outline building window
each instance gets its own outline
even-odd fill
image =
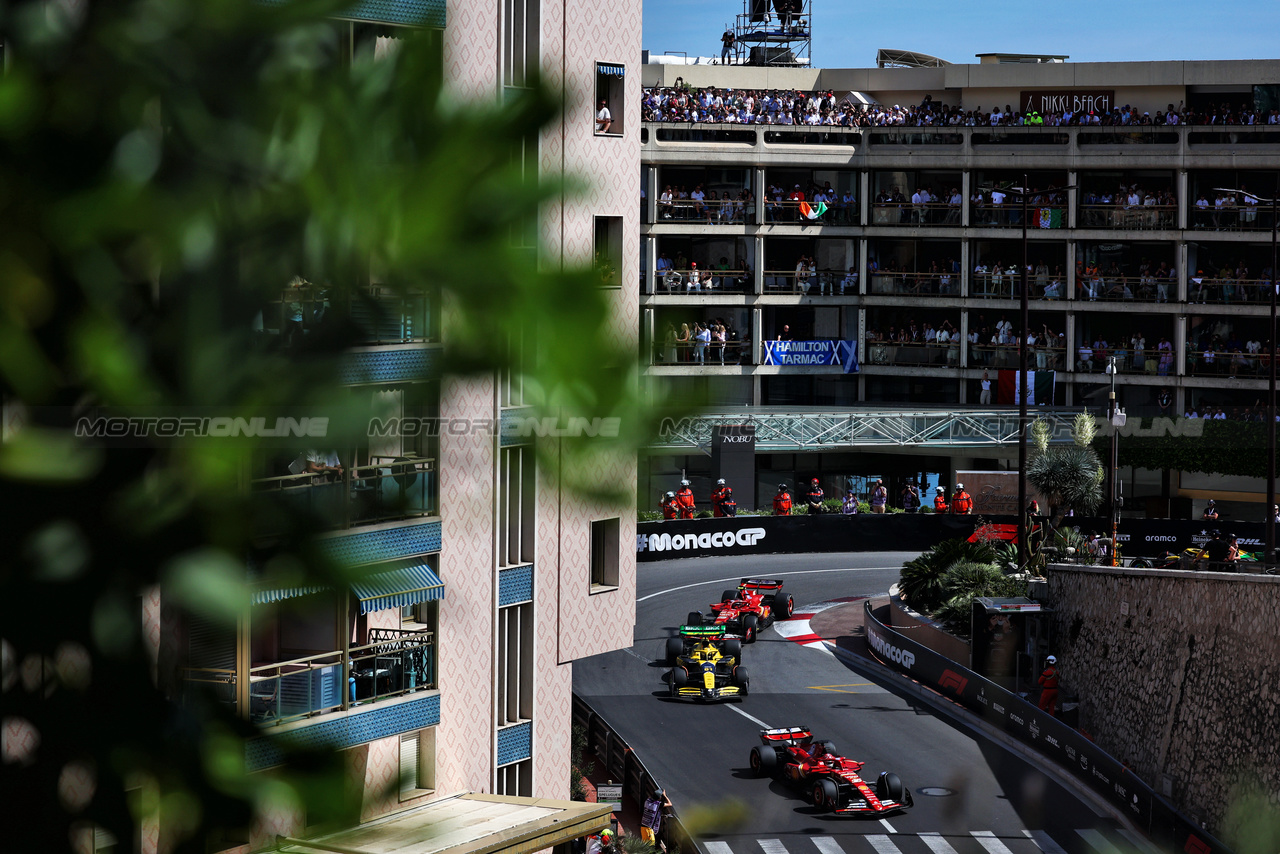
[[[594,220],[594,263],[602,286],[609,288],[621,288],[621,271],[623,228],[623,217],[596,216]]]
[[[536,77],[539,63],[539,0],[502,0],[503,64],[503,87],[509,89],[527,89]]]
[[[531,759],[526,759],[496,769],[494,794],[507,796],[532,797],[532,763]]]
[[[400,781],[399,792],[401,801],[420,797],[435,790],[435,728],[429,728],[410,733],[402,734],[400,738]]]
[[[506,726],[530,720],[533,715],[534,632],[534,617],[531,602],[500,608],[498,614],[498,645],[496,719],[498,727]]]
[[[534,524],[535,462],[534,449],[530,446],[503,448],[500,453],[499,488],[499,524],[498,561],[500,566],[510,566],[533,562]]]
[[[625,100],[624,86],[625,82],[625,66],[620,64],[596,63],[596,100],[593,112],[593,126],[597,135],[621,136],[624,132]]]
[[[591,522],[591,586],[594,591],[616,588],[618,584],[619,552],[619,518]]]

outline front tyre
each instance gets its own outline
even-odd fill
[[[742,622],[743,628],[743,643],[750,644],[755,642],[759,623],[757,615],[753,614],[744,615]]]
[[[682,667],[676,667],[671,672],[670,689],[672,697],[678,697],[680,689],[688,683],[688,672]]]
[[[747,696],[749,692],[750,679],[748,669],[742,666],[738,666],[734,668],[732,677],[734,682],[739,688],[741,696]]]
[[[894,772],[881,772],[877,781],[877,796],[881,801],[885,800],[902,803],[904,790],[901,780]]]
[[[834,782],[829,779],[823,778],[813,781],[811,795],[814,805],[820,809],[834,809],[838,795]]]
[[[683,652],[683,640],[679,637],[672,637],[667,639],[666,644],[666,659],[668,664],[675,665],[679,657]]]
[[[773,604],[773,610],[778,620],[787,620],[794,614],[794,603],[792,595],[788,594],[786,596],[775,598]]]

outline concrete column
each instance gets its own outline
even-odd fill
[[[960,322],[960,333],[961,337],[960,352],[960,359],[959,363],[961,368],[967,368],[970,344],[968,340],[969,326],[969,311],[961,311]],[[964,391],[967,385],[962,380],[961,403],[965,402],[965,395]]]
[[[752,406],[762,406],[762,401],[761,376],[757,374],[752,376]]]
[[[1181,377],[1187,375],[1186,366],[1187,320],[1186,315],[1180,315],[1176,318],[1174,332],[1174,339],[1176,375]]]
[[[754,185],[753,190],[755,198],[755,220],[757,227],[764,225],[765,197],[764,195],[766,186],[765,177],[765,169],[761,167],[754,168]]]
[[[961,267],[960,276],[960,294],[962,298],[968,298],[970,291],[970,280],[972,264],[970,250],[972,241],[966,240],[961,241],[960,263]],[[965,214],[966,219],[968,210],[966,201]],[[968,174],[966,171],[965,175],[966,183],[968,178]]]
[[[962,179],[961,192],[963,197],[961,223],[964,228],[970,226],[970,215],[969,200],[971,189],[971,171],[965,170],[962,174]],[[964,254],[963,248],[961,253]]]
[[[760,295],[764,293],[764,251],[765,239],[761,234],[754,238],[755,255],[754,262],[754,278],[753,287],[755,295]]]
[[[652,223],[656,221],[656,206],[659,194],[658,183],[657,167],[653,166],[648,169],[645,189],[646,195],[646,206],[647,222]]]
[[[1075,370],[1076,355],[1078,346],[1076,339],[1076,317],[1074,313],[1068,313],[1066,316],[1066,325],[1064,330],[1066,351],[1064,355],[1067,371],[1074,374]]]
[[[868,270],[868,241],[865,237],[858,241],[858,256],[856,264],[858,270],[859,280],[859,285],[858,294],[864,295],[869,293]]]
[[[647,308],[643,310],[643,323],[642,346],[647,345],[647,360],[646,364],[652,365],[656,363],[655,355],[657,347],[663,343],[657,341],[655,337],[655,310]]]
[[[1067,259],[1066,280],[1065,284],[1066,292],[1066,299],[1069,301],[1074,301],[1077,293],[1076,270],[1076,256],[1077,244],[1073,241],[1069,241],[1067,245]]]
[[[1192,201],[1188,196],[1189,181],[1187,169],[1179,169],[1177,177],[1176,193],[1177,211],[1177,228],[1182,229],[1188,228],[1189,210]]]
[[[870,179],[870,172],[863,170],[859,176],[859,199],[860,221],[863,226],[870,224],[870,201],[869,197]]]
[[[642,251],[644,256],[645,278],[642,284],[644,293],[653,294],[657,292],[656,283],[656,260],[657,252],[656,247],[657,241],[655,237],[642,237]]]
[[[1078,189],[1072,189],[1068,191],[1068,218],[1066,227],[1075,229],[1077,221]],[[1078,186],[1078,173],[1074,171],[1068,171],[1067,175],[1068,185],[1075,187]]]
[[[763,325],[763,308],[758,308],[751,309],[753,330],[752,341],[752,361],[754,365],[761,365],[763,349],[762,343],[765,332]],[[758,405],[759,399],[759,379],[757,375],[754,393],[754,399]]]
[[[1177,244],[1175,260],[1177,271],[1177,291],[1176,296],[1177,302],[1184,304],[1189,300],[1188,286],[1190,275],[1188,269],[1189,257],[1188,244],[1183,240]]]
[[[961,404],[967,404],[967,396],[968,384],[967,379],[963,378],[957,380],[959,385],[958,396],[958,402]]]

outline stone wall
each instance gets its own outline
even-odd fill
[[[1273,807],[1280,806],[1280,601],[1280,577],[1077,566],[1054,566],[1049,574],[1050,605],[1055,611],[1055,643],[1065,693],[1080,695],[1080,726],[1106,751],[1129,764],[1133,771],[1219,837],[1232,838],[1238,818],[1230,816],[1231,792],[1240,784],[1255,784]]]

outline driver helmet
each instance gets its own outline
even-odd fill
[[[819,479],[817,478],[813,478],[811,482],[814,486],[819,484]]]
[[[1053,655],[1048,655],[1045,661],[1049,664],[1056,664],[1057,658]]]
[[[614,835],[612,830],[605,828],[601,833],[601,838],[607,843],[611,841]]]

